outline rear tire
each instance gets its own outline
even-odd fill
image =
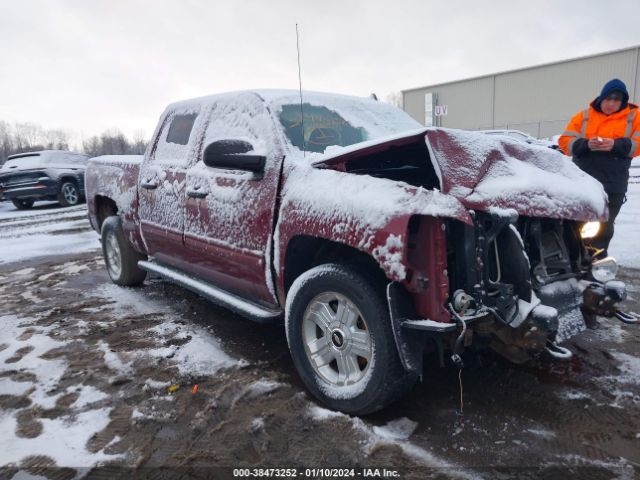
[[[12,202],[17,209],[21,210],[25,210],[30,209],[32,208],[34,204],[34,200],[32,199],[13,199]]]
[[[74,182],[70,181],[64,181],[61,185],[57,197],[60,204],[64,207],[72,206],[77,205],[80,201],[80,192],[77,186]]]
[[[134,250],[126,239],[122,228],[120,216],[110,216],[104,220],[101,230],[101,238],[103,254],[108,272],[111,279],[115,284],[123,286],[136,286],[142,284],[146,276],[147,272],[138,267],[138,261],[147,259],[146,255],[144,255]]]
[[[383,288],[377,288],[368,280],[369,276],[351,267],[335,264],[325,264],[307,271],[295,280],[289,292],[286,308],[286,329],[288,345],[296,368],[305,385],[315,397],[330,408],[357,415],[372,413],[385,407],[409,391],[417,379],[417,375],[406,372],[402,366],[396,347]]]

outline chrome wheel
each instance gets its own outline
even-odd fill
[[[107,237],[105,244],[105,254],[107,267],[111,277],[115,279],[119,278],[121,273],[121,253],[120,246],[116,237],[116,235],[110,232]]]
[[[66,202],[70,205],[74,205],[78,203],[79,197],[78,191],[75,185],[71,183],[65,183],[62,188],[62,195]]]
[[[326,292],[316,296],[308,305],[303,316],[302,327],[302,334],[306,355],[315,373],[327,382],[335,386],[344,386],[353,385],[361,381],[365,376],[372,362],[373,346],[370,333],[364,318],[354,303],[347,297],[341,294],[333,292]]]

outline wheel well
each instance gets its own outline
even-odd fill
[[[335,263],[353,266],[366,272],[376,284],[385,285],[388,281],[385,274],[373,257],[353,247],[340,243],[311,236],[302,235],[294,237],[290,240],[286,250],[284,279],[285,283],[285,292],[287,292],[296,278],[306,271],[316,266],[327,263]]]
[[[96,215],[98,223],[98,229],[100,230],[104,221],[107,217],[115,215],[118,213],[118,209],[116,203],[110,198],[102,196],[96,196],[95,199],[96,211]]]
[[[79,185],[78,179],[72,176],[66,175],[62,177],[61,177],[59,181],[59,185],[62,186],[63,183],[67,181],[69,181],[75,184],[77,188]]]

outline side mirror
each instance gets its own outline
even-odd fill
[[[210,144],[205,148],[203,156],[203,163],[209,167],[249,171],[259,174],[263,173],[266,161],[266,157],[261,155],[246,154],[253,151],[253,146],[247,141],[235,139],[228,139],[214,142]]]

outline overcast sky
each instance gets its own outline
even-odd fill
[[[172,101],[214,93],[249,88],[298,88],[295,24],[299,23],[303,88],[364,96],[376,91],[379,97],[404,89],[639,45],[638,1],[473,1],[259,0],[152,0],[0,0],[0,120],[38,123],[47,128],[67,128],[84,137],[115,127],[130,135],[141,128],[149,137],[163,108]]]

